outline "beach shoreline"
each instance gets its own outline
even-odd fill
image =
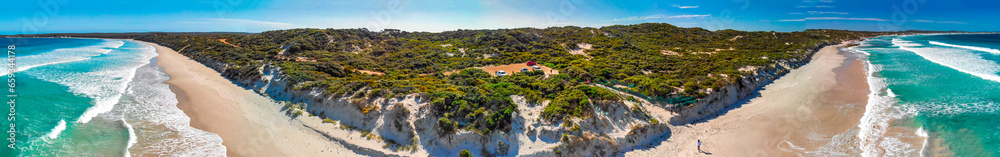
[[[298,120],[284,115],[280,105],[272,100],[247,89],[237,86],[217,72],[210,68],[169,48],[153,43],[131,40],[155,47],[158,54],[156,64],[163,68],[164,72],[170,75],[170,79],[166,82],[178,100],[177,107],[183,111],[190,119],[190,123],[192,127],[217,134],[223,139],[222,145],[226,147],[226,156],[335,156],[356,155],[352,151],[335,142],[331,142],[321,135],[307,128]]]
[[[660,145],[653,148],[631,152],[627,154],[641,156],[668,153],[674,153],[679,156],[795,156],[842,152],[849,154],[858,148],[853,148],[858,123],[864,113],[869,94],[864,61],[858,56],[839,50],[851,42],[845,42],[838,45],[827,46],[822,48],[812,56],[812,60],[807,64],[790,72],[764,87],[756,97],[750,99],[743,105],[715,118],[681,126],[672,126],[673,135]],[[699,140],[703,145],[698,149]]]
[[[637,150],[626,154],[639,156],[669,153],[679,156],[700,156],[711,155],[734,156],[791,156],[812,154],[831,150],[820,150],[827,149],[852,151],[859,121],[865,110],[869,92],[864,60],[839,49],[849,44],[845,43],[824,47],[813,55],[810,63],[794,70],[764,87],[758,97],[750,99],[744,105],[716,118],[688,125],[670,127],[674,135],[655,148]],[[157,47],[158,63],[171,78],[167,83],[178,98],[177,106],[191,118],[191,126],[200,129],[217,134],[223,138],[223,145],[227,147],[227,156],[272,156],[331,155],[334,151],[340,156],[347,154],[358,155],[338,143],[327,140],[316,132],[321,132],[341,138],[342,131],[318,128],[325,131],[315,131],[301,129],[317,122],[299,120],[283,115],[279,106],[270,99],[236,85],[217,72],[168,48],[151,43],[142,42]],[[303,148],[303,141],[321,147]],[[699,151],[696,146],[699,140],[704,144]],[[275,128],[274,124],[288,125]],[[263,109],[272,113],[260,113]],[[264,125],[255,121],[265,121]]]

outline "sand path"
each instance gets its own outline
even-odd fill
[[[228,39],[219,39],[219,41],[226,44],[237,48],[241,48],[240,46],[234,45],[230,43],[229,44],[226,40]]]

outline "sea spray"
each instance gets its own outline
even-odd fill
[[[124,118],[120,120],[122,123],[127,129],[129,134],[129,138],[125,153],[125,156],[131,156],[130,153],[129,149],[131,149],[133,145],[137,142],[137,139],[135,131],[131,125],[130,125]]]
[[[1000,34],[950,34],[939,35],[888,36],[873,38],[861,46],[860,50],[869,53],[868,68],[869,83],[871,92],[868,106],[859,126],[858,145],[862,150],[861,156],[904,156],[927,155],[964,156],[1000,156],[1000,139],[996,138],[1000,128],[1000,91],[1000,58],[989,51],[1000,49]]]
[[[98,44],[80,47],[64,48],[60,48],[42,52],[30,54],[18,57],[17,69],[12,70],[4,68],[3,71],[0,71],[0,75],[5,75],[15,72],[28,70],[36,67],[74,62],[87,60],[100,55],[105,54],[124,45],[124,42],[120,41],[114,41],[104,40]]]
[[[190,120],[184,112],[177,108],[178,99],[165,82],[170,79],[169,75],[162,71],[163,69],[156,64],[157,58],[151,58],[148,63],[137,68],[132,82],[129,83],[118,105],[111,111],[105,114],[111,114],[121,116],[130,124],[137,141],[128,149],[130,154],[142,156],[149,155],[207,156],[225,156],[226,149],[222,144],[222,139],[218,135],[191,127]],[[155,54],[155,48],[150,45],[142,44],[143,51]]]
[[[934,41],[929,41],[930,44],[959,48],[973,50],[987,52],[1000,55],[1000,50],[996,49],[980,47],[973,46],[957,45],[945,43]]]
[[[935,48],[918,48],[914,46],[907,46],[908,44],[900,44],[899,47],[904,50],[911,51],[924,58],[935,63],[943,65],[968,74],[974,75],[981,78],[993,81],[1000,82],[1000,75],[996,74],[1000,71],[1000,65],[995,62],[983,59],[981,56],[965,50],[959,49]]]
[[[24,114],[25,121],[18,121],[16,125],[24,128],[17,144],[25,146],[17,152],[25,156],[224,156],[226,151],[218,135],[193,128],[189,124],[190,119],[176,107],[177,99],[164,82],[170,78],[154,63],[157,54],[152,46],[126,40],[106,39],[28,38],[34,45],[17,46],[22,50],[18,55],[19,69],[4,69],[4,74],[17,72],[19,83],[32,88],[17,92],[22,98],[18,112],[42,114]]]
[[[924,138],[924,141],[923,141],[919,152],[921,156],[924,156],[926,153],[926,148],[928,147],[928,143],[930,139],[928,134],[924,129],[923,127],[919,127],[915,133],[917,135]]]
[[[66,123],[64,120],[60,120],[54,128],[47,134],[46,135],[47,139],[56,139],[66,128]]]
[[[871,61],[865,61],[866,69],[866,78],[869,85],[869,97],[864,114],[861,119],[859,125],[858,141],[858,145],[862,151],[862,156],[881,156],[887,154],[905,154],[904,150],[895,150],[904,152],[889,152],[893,150],[886,147],[898,147],[905,144],[892,137],[885,136],[892,120],[901,118],[906,115],[901,113],[894,108],[896,95],[887,87],[886,79],[875,75],[882,69],[882,66],[872,64]],[[870,53],[865,52],[863,53],[870,55]]]

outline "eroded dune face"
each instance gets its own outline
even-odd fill
[[[231,77],[239,84],[277,100],[309,104],[303,108],[314,117],[296,117],[329,119],[337,124],[324,123],[319,125],[341,125],[341,129],[363,132],[366,137],[358,139],[379,141],[385,145],[381,147],[372,147],[356,140],[344,140],[345,145],[356,145],[348,148],[362,149],[384,155],[453,154],[463,150],[498,155],[537,154],[586,155],[605,156],[617,154],[662,139],[669,135],[669,129],[665,123],[660,123],[654,118],[669,116],[669,112],[656,116],[651,116],[646,108],[653,105],[645,101],[639,102],[617,101],[597,102],[592,105],[595,109],[588,118],[571,118],[564,121],[543,119],[538,115],[550,101],[544,101],[538,104],[527,102],[523,96],[511,95],[511,99],[518,107],[518,111],[514,113],[514,121],[510,132],[493,132],[486,134],[461,129],[450,134],[437,127],[439,117],[431,113],[431,105],[423,95],[412,94],[396,98],[377,98],[369,100],[351,98],[357,94],[368,91],[364,89],[351,94],[338,97],[327,95],[317,88],[291,88],[277,67],[266,65],[251,73],[239,73],[223,70],[226,76]],[[228,66],[218,62],[208,62],[217,64],[213,67],[224,69]],[[618,92],[627,97],[628,93]]]
[[[254,73],[242,74],[225,74],[231,77],[236,77],[242,85],[278,100],[307,103],[306,111],[322,119],[330,119],[350,130],[363,132],[383,143],[388,147],[367,148],[372,150],[390,152],[384,154],[453,154],[463,150],[499,155],[524,154],[551,154],[593,156],[604,156],[617,154],[664,140],[671,134],[667,122],[681,124],[704,117],[727,107],[723,105],[709,105],[735,102],[751,92],[753,88],[778,77],[787,70],[804,64],[805,60],[795,60],[790,62],[779,64],[772,68],[762,68],[756,72],[756,77],[744,79],[741,84],[728,86],[709,95],[706,99],[712,102],[699,103],[675,116],[659,105],[643,100],[636,102],[627,101],[611,102],[597,102],[593,104],[594,109],[589,118],[572,118],[565,121],[543,119],[539,115],[549,101],[544,101],[539,104],[528,103],[523,96],[511,95],[511,101],[518,105],[518,110],[515,114],[515,121],[510,132],[493,132],[486,135],[471,131],[462,130],[449,134],[437,127],[439,117],[432,115],[431,105],[421,94],[412,94],[397,98],[378,98],[370,100],[357,99],[352,97],[369,89],[363,89],[352,94],[338,97],[330,96],[317,88],[289,88],[278,67],[265,65]],[[634,96],[627,93],[618,91],[613,88],[597,85],[625,96]],[[405,146],[413,151],[394,151]],[[217,67],[226,68],[220,63]],[[650,122],[656,119],[656,125]],[[346,140],[349,145],[352,140]]]

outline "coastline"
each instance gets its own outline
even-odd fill
[[[226,156],[335,156],[356,155],[352,151],[335,142],[331,142],[321,135],[307,128],[298,120],[285,116],[279,104],[250,90],[245,89],[222,77],[221,74],[171,49],[152,43],[135,40],[130,40],[154,46],[158,54],[157,63],[171,78],[166,82],[179,101],[177,106],[191,119],[190,123],[192,127],[217,134],[223,139],[223,144],[227,149]]]
[[[399,127],[386,127],[390,120],[407,119],[411,126],[403,130],[413,130],[415,122],[413,117],[421,117],[421,107],[426,103],[412,94],[403,99],[381,99],[380,114],[360,121],[340,107],[346,106],[352,112],[355,106],[346,105],[349,99],[302,94],[323,90],[291,90],[282,76],[281,69],[270,64],[259,66],[261,76],[240,74],[255,73],[230,70],[232,65],[195,54],[195,61],[168,48],[153,43],[131,40],[156,48],[156,58],[151,71],[169,73],[172,77],[160,77],[160,88],[170,88],[158,95],[175,94],[176,103],[173,110],[182,111],[179,116],[190,127],[210,131],[214,137],[227,136],[226,142],[214,140],[211,146],[228,146],[228,156],[350,156],[338,153],[345,152],[375,156],[399,155],[418,156],[443,152],[437,140],[418,135],[413,140],[415,151],[399,152],[399,146],[387,147],[382,140],[412,139],[391,130]],[[873,82],[872,67],[865,59],[866,55],[854,55],[841,45],[810,47],[810,53],[799,53],[793,66],[786,66],[771,78],[753,77],[749,79],[764,80],[753,86],[754,92],[744,92],[748,97],[735,103],[706,103],[711,104],[735,104],[733,108],[725,107],[722,112],[705,114],[705,118],[690,124],[677,124],[661,139],[654,140],[649,149],[637,145],[635,152],[650,151],[659,155],[681,153],[673,156],[828,156],[859,154],[879,151],[859,150],[858,143],[870,141],[860,136],[872,121],[864,118],[875,114],[868,114],[877,95],[886,95],[875,88],[886,84]],[[924,138],[898,139],[915,146],[920,146],[930,152],[943,139],[923,131],[924,127],[907,127],[911,119],[890,119],[886,134],[916,133]],[[339,113],[332,123],[322,119],[329,116],[290,116],[274,100],[289,100],[285,97],[299,98],[306,97],[312,113]],[[538,152],[534,156],[554,150],[543,140],[535,141],[539,136],[519,136],[523,132],[512,131],[521,143],[513,153]],[[404,110],[419,114],[393,118],[384,118]],[[666,111],[658,113],[651,110],[661,121],[675,115]],[[361,122],[362,129],[342,128]],[[525,112],[520,117],[530,117],[539,111]],[[449,150],[445,154],[455,154],[460,148]],[[884,150],[883,144],[877,143],[874,148]],[[695,148],[694,141],[706,147]],[[518,106],[529,106],[522,101]],[[157,60],[173,62],[162,64]],[[711,92],[720,95],[728,95],[721,92]],[[306,148],[318,146],[326,149]],[[656,154],[640,154],[648,157]],[[641,139],[654,139],[637,136]]]
[[[765,86],[759,93],[757,97],[747,100],[741,107],[730,110],[727,114],[690,124],[670,127],[674,133],[671,138],[656,147],[645,150],[638,150],[627,154],[641,156],[668,153],[674,153],[678,156],[791,156],[812,155],[857,150],[852,147],[857,133],[856,128],[865,110],[869,94],[864,61],[843,51],[837,50],[849,44],[845,42],[838,45],[824,47],[812,56],[812,61]],[[703,145],[699,151],[697,146],[699,139]]]
[[[682,126],[671,126],[673,133],[670,138],[654,148],[634,150],[626,155],[651,155],[674,152],[680,156],[702,156],[707,155],[744,156],[748,154],[771,156],[792,156],[828,152],[832,142],[835,150],[856,155],[854,146],[858,123],[864,112],[869,93],[864,61],[837,49],[849,44],[845,42],[839,45],[825,46],[811,56],[812,61],[765,86],[756,97],[748,100],[739,108],[732,109],[725,115]],[[238,86],[210,68],[170,49],[152,43],[142,42],[157,47],[157,63],[172,77],[167,83],[178,98],[178,107],[189,116],[193,127],[217,134],[223,138],[229,156],[269,156],[332,155],[343,156],[344,152],[354,155],[368,151],[380,150],[377,145],[365,140],[354,140],[352,132],[335,129],[331,126],[320,126],[319,120],[286,117],[280,110],[280,106],[270,99]],[[700,152],[695,146],[698,140],[705,144]],[[318,145],[327,149],[304,148]],[[271,138],[284,135],[285,139]],[[331,141],[332,137],[343,141]],[[367,148],[359,153],[358,148]],[[423,154],[428,152],[421,151],[415,154]],[[274,126],[277,124],[290,126]],[[289,136],[297,140],[289,140]]]

